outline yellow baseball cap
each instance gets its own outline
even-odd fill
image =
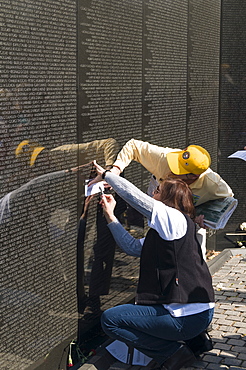
[[[181,175],[191,173],[199,175],[207,170],[211,163],[211,158],[207,150],[200,146],[196,145],[189,145],[185,150],[172,152],[167,153],[167,159],[169,167],[172,173],[177,175]]]
[[[21,143],[20,142],[16,148],[15,152],[16,158],[24,153],[28,153],[27,154],[32,152],[33,150],[37,145],[37,144],[32,142],[28,140],[23,140]]]
[[[46,148],[44,147],[36,147],[33,151],[31,155],[30,162],[30,166],[33,166],[35,162],[37,157],[42,150]]]
[[[42,147],[38,145],[38,143],[27,140],[23,140],[16,148],[15,153],[16,157],[18,157],[27,156],[28,160],[30,160],[29,164],[31,165],[29,166],[33,166],[38,155],[45,147]]]

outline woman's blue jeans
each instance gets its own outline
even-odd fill
[[[210,309],[200,313],[192,315],[180,317],[174,317],[161,305],[154,305],[150,306],[127,304],[114,307],[107,310],[102,314],[101,321],[102,327],[105,333],[110,337],[121,341],[137,349],[153,359],[161,365],[163,364],[165,360],[178,350],[181,345],[180,341],[185,341],[195,337],[205,330],[212,320],[214,309]]]

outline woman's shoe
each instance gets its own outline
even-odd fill
[[[190,348],[196,357],[197,357],[202,354],[202,353],[207,352],[213,349],[213,345],[212,340],[207,331],[204,331],[197,336],[187,341],[186,340],[186,345]]]
[[[194,354],[187,345],[181,345],[181,347],[163,363],[161,367],[161,370],[179,370],[180,368],[190,366],[195,360],[196,362],[196,356],[195,358]]]

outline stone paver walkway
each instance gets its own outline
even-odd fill
[[[186,370],[197,369],[227,369],[231,370],[246,369],[246,249],[235,249],[230,251],[231,254],[228,260],[220,267],[220,259],[219,255],[217,265],[220,268],[214,273],[210,270],[213,276],[213,283],[215,291],[216,301],[216,305],[214,317],[212,324],[212,329],[209,334],[211,335],[215,348],[211,351],[202,355],[199,360]],[[120,370],[124,369],[133,370],[147,370],[148,367],[133,366],[122,363],[116,360],[102,347],[95,356],[91,359],[90,362],[81,366],[79,370]],[[216,270],[215,265],[213,262],[213,270]]]

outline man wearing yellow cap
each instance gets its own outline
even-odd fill
[[[199,205],[209,200],[231,196],[233,196],[232,190],[226,182],[216,173],[209,168],[211,161],[209,153],[203,148],[197,145],[190,145],[184,150],[165,147],[160,147],[140,140],[130,139],[123,147],[119,153],[111,171],[117,174],[121,173],[130,163],[133,160],[138,162],[144,166],[149,172],[153,174],[157,181],[171,174],[182,179],[188,184],[192,191],[195,205]]]
[[[232,196],[234,195],[230,187],[221,177],[221,176],[210,169],[211,159],[209,154],[203,147],[196,145],[189,145],[185,150],[162,147],[138,140],[132,139],[126,143],[118,154],[117,158],[113,165],[112,172],[119,175],[130,163],[133,160],[141,164],[153,175],[151,179],[147,193],[152,196],[153,192],[159,181],[169,175],[180,178],[187,183],[192,191],[195,207],[210,200]],[[197,236],[200,243],[204,259],[206,259],[206,230],[203,228],[198,228]],[[204,226],[202,221],[200,221],[200,226]]]

